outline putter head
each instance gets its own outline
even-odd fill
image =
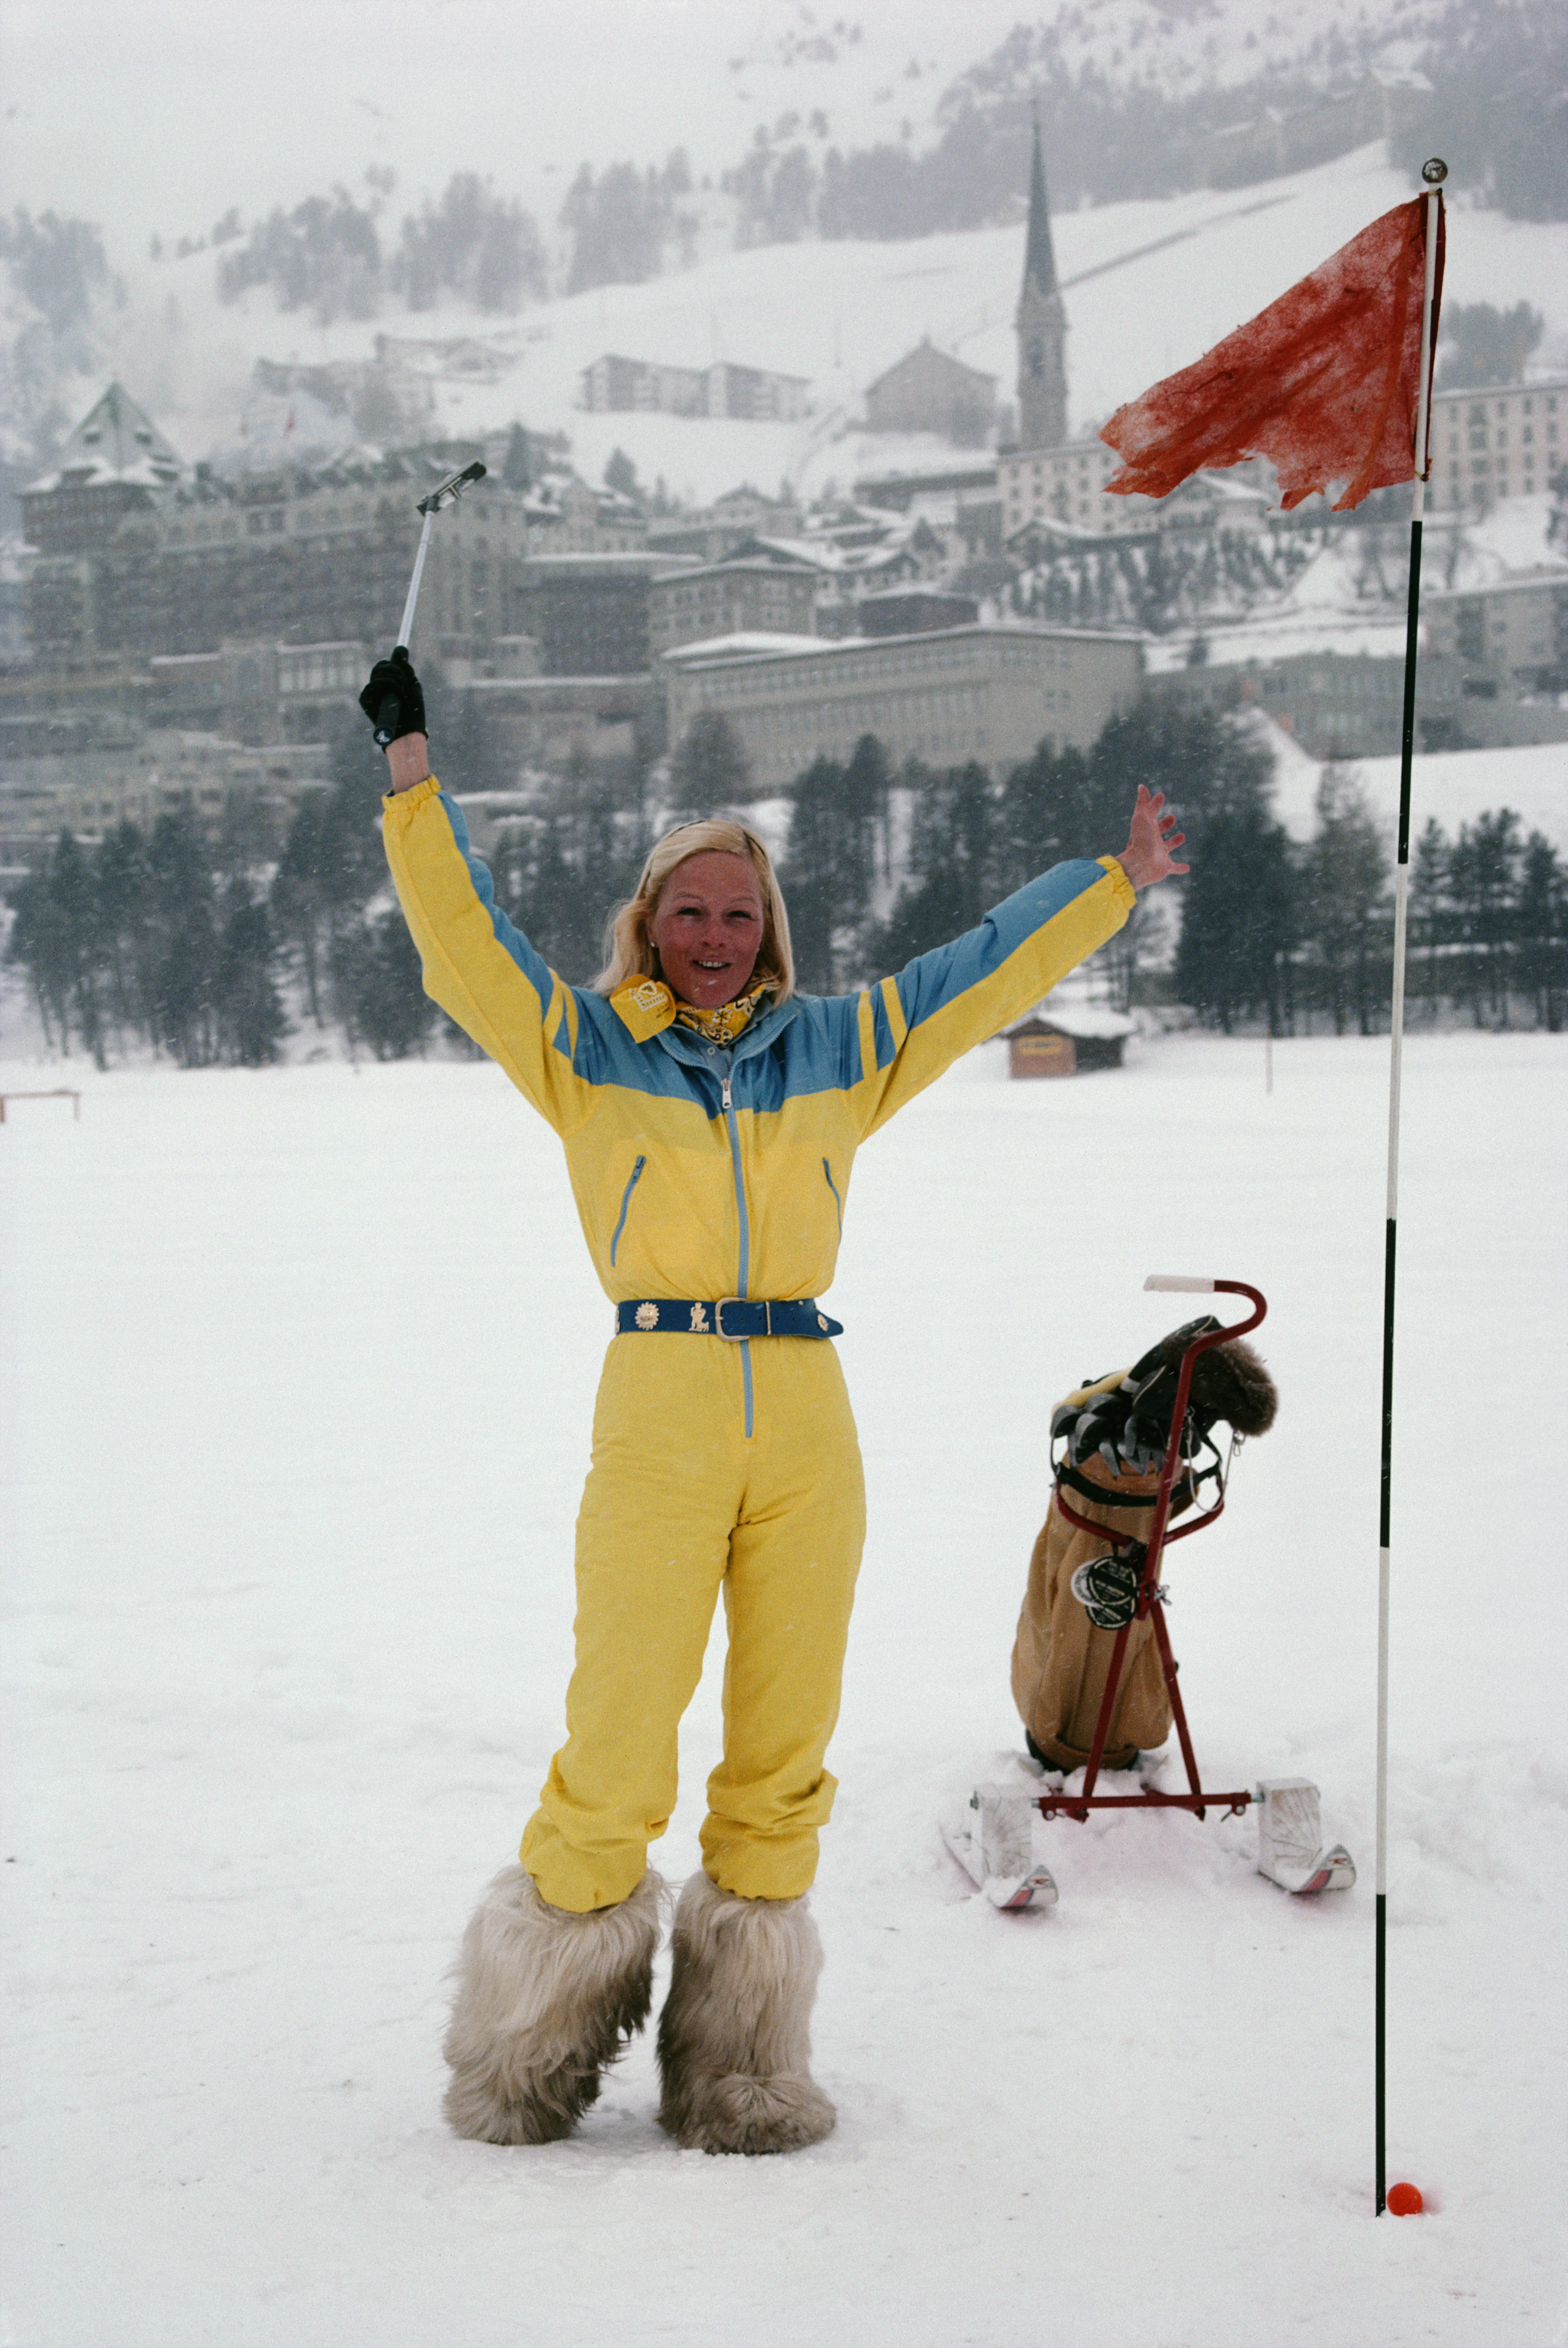
[[[418,503],[417,510],[423,514],[432,514],[457,501],[465,488],[472,482],[485,477],[487,469],[483,463],[476,461],[448,477]]]

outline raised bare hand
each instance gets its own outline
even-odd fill
[[[1132,814],[1128,844],[1117,859],[1134,890],[1143,889],[1169,876],[1182,876],[1190,870],[1189,865],[1175,860],[1171,851],[1183,845],[1185,835],[1174,829],[1177,819],[1173,813],[1162,813],[1165,804],[1163,792],[1151,793],[1140,784]]]

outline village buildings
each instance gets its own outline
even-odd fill
[[[279,811],[326,778],[326,747],[352,726],[356,686],[401,604],[419,530],[418,499],[437,477],[478,455],[491,469],[433,533],[419,606],[418,651],[485,720],[490,754],[515,777],[573,770],[639,778],[703,709],[721,712],[740,740],[757,792],[781,792],[819,756],[846,757],[862,733],[932,767],[976,760],[997,777],[1045,740],[1082,747],[1140,694],[1172,707],[1264,708],[1317,757],[1357,756],[1398,742],[1403,662],[1378,633],[1376,598],[1341,629],[1322,613],[1181,631],[1151,597],[1103,592],[1133,575],[1264,577],[1287,532],[1253,468],[1198,474],[1162,501],[1104,494],[1119,458],[1096,437],[1068,438],[1067,330],[1037,128],[1016,315],[1018,440],[990,453],[997,384],[926,337],[865,387],[872,430],[935,433],[948,444],[918,469],[878,469],[813,501],[742,483],[702,509],[649,511],[626,490],[585,482],[542,436],[526,466],[510,463],[508,436],[238,467],[189,466],[122,386],[114,383],[76,427],[51,471],[23,491],[22,648],[0,671],[0,854],[120,808],[150,811],[185,793],[210,821],[238,795]],[[1464,534],[1501,503],[1543,494],[1565,471],[1568,378],[1437,393],[1428,513],[1451,538],[1448,579],[1429,575],[1416,718],[1424,747],[1560,738],[1568,729],[1568,573],[1543,559],[1522,572],[1462,562]],[[676,369],[606,354],[583,373],[583,398],[594,411],[793,417],[806,412],[806,379],[730,366]],[[492,356],[476,345],[463,364],[481,375]]]

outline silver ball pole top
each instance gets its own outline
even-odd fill
[[[1434,157],[1427,160],[1421,168],[1421,179],[1429,187],[1439,187],[1447,178],[1448,166],[1442,159]]]

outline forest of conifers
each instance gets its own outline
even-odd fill
[[[1186,829],[1192,876],[1155,891],[1102,957],[1105,992],[1119,1004],[1181,1005],[1216,1028],[1374,1034],[1387,1024],[1392,947],[1390,856],[1351,770],[1324,769],[1311,838],[1295,842],[1274,816],[1270,754],[1228,718],[1140,709],[1112,721],[1087,753],[1047,744],[996,782],[982,767],[893,768],[877,738],[864,736],[847,762],[820,758],[794,781],[782,870],[802,989],[847,991],[975,924],[1007,892],[1061,858],[1116,852],[1138,783],[1166,790]],[[459,1039],[428,999],[389,887],[377,829],[377,768],[363,734],[345,737],[329,787],[304,798],[277,857],[259,862],[236,833],[206,838],[189,808],[166,812],[147,832],[127,820],[89,844],[64,832],[14,895],[9,948],[51,1047],[110,1062],[150,1050],[181,1066],[262,1066],[317,1045],[393,1059]],[[1411,860],[1408,1003],[1411,1020],[1560,1028],[1568,1011],[1568,875],[1553,845],[1503,807],[1448,836],[1434,819],[1418,834]],[[634,810],[585,783],[575,800],[511,817],[491,852],[499,901],[569,983],[587,983],[601,962],[606,914],[633,887],[651,839],[672,820],[744,801],[745,761],[722,718],[699,719],[671,759],[661,807]]]

